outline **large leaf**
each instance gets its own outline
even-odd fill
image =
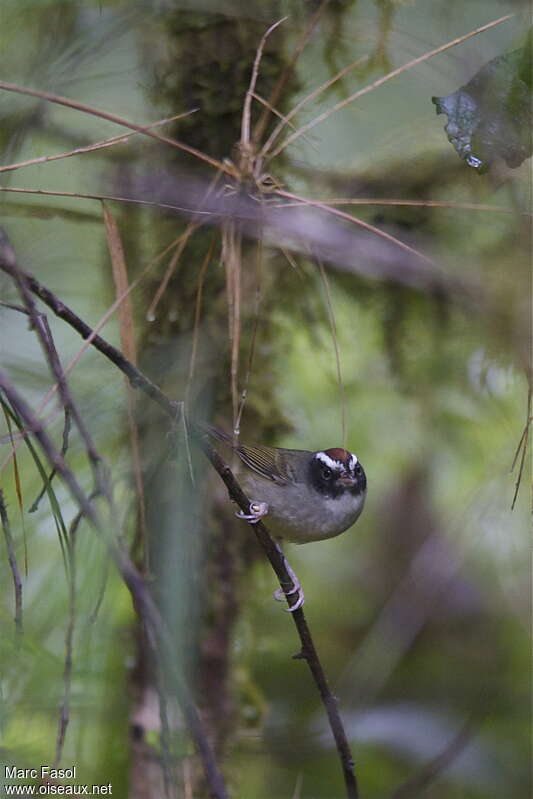
[[[464,86],[446,97],[431,97],[438,114],[445,113],[448,117],[448,123],[445,127],[448,138],[460,156],[472,167],[484,172],[497,157],[503,159],[509,167],[516,168],[532,153],[532,135],[531,130],[532,38],[530,32],[525,46],[491,60]]]

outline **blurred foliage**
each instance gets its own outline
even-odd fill
[[[369,201],[341,208],[431,256],[444,277],[440,292],[404,282],[399,250],[389,277],[377,279],[369,249],[355,247],[350,267],[331,256],[326,265],[340,351],[348,420],[348,445],[362,459],[370,482],[367,506],[355,529],[336,539],[287,551],[306,590],[306,614],[345,720],[365,799],[390,796],[449,746],[468,722],[470,733],[421,795],[437,799],[519,799],[530,794],[529,744],[530,578],[527,529],[529,459],[515,509],[510,512],[518,471],[509,472],[527,417],[530,344],[531,176],[528,161],[510,171],[499,151],[481,176],[452,154],[428,101],[503,63],[522,48],[527,2],[358,2],[331,2],[298,61],[296,73],[276,107],[283,113],[346,65],[368,54],[368,63],[343,77],[290,121],[297,127],[399,65],[508,12],[515,18],[413,67],[331,116],[266,166],[290,190],[312,198]],[[157,412],[139,403],[154,592],[176,637],[176,662],[191,674],[219,741],[231,795],[258,798],[341,799],[342,780],[323,711],[304,664],[289,657],[298,649],[292,625],[269,596],[275,584],[247,528],[234,521],[223,491],[193,452],[194,491],[190,480],[181,428],[172,436]],[[256,47],[267,26],[289,12],[290,17],[267,42],[258,94],[266,99],[318,3],[299,2],[64,2],[3,3],[0,49],[1,79],[69,96],[144,124],[199,106],[200,110],[171,129],[171,134],[217,157],[236,159],[240,112]],[[104,543],[83,523],[76,543],[76,601],[70,719],[61,765],[76,764],[81,783],[112,783],[114,796],[143,796],[136,765],[175,756],[177,795],[186,797],[198,767],[182,721],[169,696],[170,742],[160,738],[156,695],[141,681],[140,638],[129,596],[108,562]],[[49,497],[27,513],[42,484],[34,459],[23,444],[17,451],[23,506],[19,508],[6,425],[0,431],[3,487],[23,581],[24,635],[14,636],[12,582],[6,557],[2,558],[0,735],[3,761],[25,768],[53,762],[63,679],[69,591]],[[242,426],[246,440],[313,449],[340,443],[340,396],[323,280],[302,245],[286,260],[274,236],[259,250],[261,284],[257,334]],[[4,194],[1,218],[23,268],[33,272],[93,325],[115,299],[100,207],[88,199]],[[145,317],[170,259],[153,266],[134,292],[142,367],[180,399],[188,381],[200,265],[218,231],[200,227],[187,248],[153,321]],[[104,358],[89,349],[70,374],[71,390],[103,456],[111,465],[118,518],[109,521],[128,541],[136,538],[138,519],[123,379]],[[128,195],[128,185],[164,170],[176,180],[194,164],[148,139],[134,135],[127,144],[2,174],[2,186]],[[116,135],[116,125],[27,97],[2,93],[2,163],[50,155]],[[219,244],[205,281],[192,395],[195,408],[231,426],[225,279]],[[24,315],[0,306],[0,362],[36,409],[52,382]],[[168,212],[114,206],[132,279],[184,230],[186,222]],[[243,315],[240,365],[245,371],[256,319],[258,247],[245,238],[242,250]],[[75,334],[48,314],[57,348],[66,366],[82,345]],[[87,488],[91,479],[81,441],[72,433],[67,462]],[[77,510],[60,481],[53,481],[55,496],[67,525]],[[43,413],[59,447],[63,431],[63,414],[50,402]],[[0,275],[0,299],[16,303],[16,290]],[[118,324],[113,316],[102,335],[118,344]],[[140,728],[149,732],[141,747],[133,738]],[[27,540],[28,572],[24,568],[23,528]],[[393,200],[441,205],[394,205]]]

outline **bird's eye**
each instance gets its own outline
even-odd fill
[[[323,466],[321,470],[322,477],[326,480],[330,479],[332,475],[332,470],[326,466]]]

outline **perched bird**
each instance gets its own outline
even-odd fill
[[[350,527],[362,512],[366,496],[367,485],[365,472],[356,455],[342,448],[333,448],[317,452],[269,447],[260,445],[234,445],[231,437],[214,426],[204,424],[203,429],[212,437],[226,444],[240,459],[243,465],[238,475],[242,487],[251,499],[249,514],[239,513],[239,517],[253,523],[268,514],[267,525],[271,533],[277,538],[300,544],[327,539],[338,535]]]
[[[238,456],[242,464],[238,477],[245,492],[251,499],[248,513],[238,512],[237,516],[253,524],[268,515],[267,524],[269,530],[276,539],[300,544],[327,539],[338,535],[350,527],[361,514],[366,496],[366,475],[356,456],[343,448],[333,448],[317,452],[252,445],[234,444],[231,436],[211,425],[200,426],[208,435],[225,444]],[[298,579],[277,543],[278,548],[292,582],[290,589],[275,591],[274,597],[281,601],[296,593],[295,601],[287,609],[292,612],[300,608],[304,602],[304,594]]]

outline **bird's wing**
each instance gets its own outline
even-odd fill
[[[293,484],[298,482],[297,467],[305,453],[299,450],[280,449],[261,446],[240,445],[236,448],[236,452],[245,464],[263,477],[279,484]]]

